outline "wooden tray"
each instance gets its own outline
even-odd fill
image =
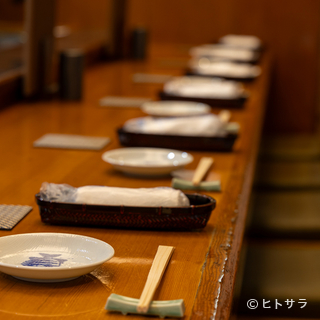
[[[118,206],[92,205],[63,203],[42,200],[40,194],[36,194],[36,201],[39,207],[42,222],[49,224],[60,225],[69,225],[95,227],[107,227],[136,229],[173,230],[187,230],[200,229],[205,227],[216,204],[216,200],[209,196],[197,194],[186,194],[190,202],[190,207],[140,207]]]
[[[121,145],[135,147],[153,147],[186,150],[212,151],[227,152],[232,151],[233,146],[235,142],[238,137],[238,134],[231,134],[231,133],[224,137],[211,137],[189,136],[165,135],[148,134],[138,133],[129,132],[122,128],[117,130]]]
[[[242,108],[247,98],[246,96],[240,97],[236,99],[220,99],[212,98],[190,97],[186,97],[169,94],[164,92],[165,91],[160,91],[159,94],[160,99],[163,100],[193,101],[202,103],[210,105],[211,107],[232,108]]]

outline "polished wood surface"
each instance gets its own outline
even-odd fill
[[[0,231],[0,236],[32,232],[60,232],[87,235],[107,242],[115,248],[115,256],[90,274],[68,282],[47,284],[21,281],[0,272],[0,318],[13,319],[32,319],[36,318],[57,319],[121,319],[123,314],[105,312],[104,307],[109,294],[115,293],[136,298],[140,296],[156,251],[159,245],[172,246],[176,248],[154,298],[158,300],[184,299],[186,307],[185,319],[228,319],[231,311],[233,291],[246,216],[248,202],[255,166],[269,82],[269,59],[266,54],[261,62],[263,73],[255,82],[245,84],[250,96],[243,109],[232,110],[231,121],[238,121],[241,126],[240,136],[232,153],[191,152],[195,160],[186,168],[195,169],[201,157],[208,156],[215,158],[213,169],[222,176],[222,192],[205,192],[217,200],[217,206],[204,230],[185,232],[126,230],[46,225],[42,223],[34,197],[43,182],[66,183],[76,187],[87,185],[102,185],[128,187],[145,187],[170,186],[171,179],[167,177],[151,179],[133,177],[114,171],[111,166],[102,161],[101,156],[104,151],[119,147],[116,131],[126,120],[144,115],[139,108],[111,108],[99,107],[98,100],[104,96],[113,95],[156,98],[162,84],[133,83],[132,75],[137,72],[144,72],[177,75],[183,74],[184,70],[181,66],[189,59],[180,46],[161,46],[152,48],[153,55],[147,62],[122,61],[97,65],[86,72],[84,84],[84,99],[80,102],[65,102],[53,99],[49,101],[23,102],[2,110],[0,114],[0,203],[30,205],[34,208],[12,231]],[[68,133],[111,137],[111,143],[103,151],[87,151],[33,148],[32,143],[46,133]],[[129,319],[139,319],[143,316],[133,315]],[[213,112],[218,113],[220,108],[212,108]]]

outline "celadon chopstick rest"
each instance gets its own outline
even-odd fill
[[[161,317],[159,318],[170,317],[183,317],[185,310],[184,302],[182,298],[177,300],[172,300],[152,301],[147,312],[146,311],[145,315],[153,315]],[[124,315],[131,314],[137,314],[137,308],[139,301],[139,299],[124,296],[112,293],[108,298],[107,303],[105,307],[106,310],[120,312]]]
[[[105,309],[111,311],[118,311],[125,315],[131,313],[146,315],[157,315],[163,318],[167,316],[174,317],[183,317],[185,309],[183,299],[178,300],[160,301],[152,301],[155,292],[159,285],[167,266],[175,248],[171,246],[164,246],[160,245],[158,249],[152,264],[143,290],[140,299],[136,299],[120,295],[112,294],[109,297],[106,304]]]
[[[198,185],[194,185],[192,181],[194,175],[194,171],[192,170],[181,169],[173,172],[171,174],[173,177],[171,184],[172,187],[176,189],[187,190],[191,190],[198,191],[196,190],[213,191],[221,191],[221,180],[220,175],[214,172],[210,172],[207,176],[204,181],[201,181]]]

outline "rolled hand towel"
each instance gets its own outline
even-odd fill
[[[46,182],[42,184],[40,191],[41,196],[44,200],[49,201],[87,204],[98,205],[107,205],[118,206],[122,205],[126,206],[149,207],[186,207],[190,206],[189,200],[183,192],[169,187],[145,188],[128,188],[99,186],[86,186],[75,188],[65,184],[60,184],[46,183]]]
[[[191,56],[207,56],[225,58],[233,60],[242,61],[251,61],[257,59],[258,53],[250,49],[233,47],[227,45],[221,44],[205,44],[191,48],[189,52]]]
[[[165,84],[163,89],[165,93],[180,96],[191,97],[213,98],[218,99],[236,99],[243,96],[245,93],[244,89],[241,83],[234,81],[219,79],[206,78],[197,76],[186,76],[184,77],[178,77],[170,81]]]
[[[231,77],[249,78],[258,76],[261,72],[260,67],[245,63],[236,63],[229,61],[219,61],[221,62],[214,61],[210,61],[210,59],[204,58],[193,60],[189,63],[192,70],[198,73],[206,75],[222,76]]]
[[[171,118],[159,118],[147,117],[131,119],[124,124],[124,130],[137,133],[154,134],[176,135],[199,136],[223,136],[227,134],[226,128],[226,124],[221,121],[219,117],[213,114],[209,114],[207,115]]]

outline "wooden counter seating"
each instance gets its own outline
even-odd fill
[[[230,319],[234,288],[247,213],[247,209],[255,170],[266,98],[268,93],[270,60],[267,53],[261,59],[262,74],[254,81],[244,84],[250,95],[242,109],[233,109],[231,120],[240,123],[240,134],[231,152],[191,151],[194,160],[186,169],[194,169],[202,156],[207,156],[215,158],[213,170],[221,175],[222,192],[199,192],[215,198],[217,205],[204,229],[192,231],[161,231],[57,225],[44,224],[41,220],[35,197],[43,182],[64,183],[77,187],[88,185],[102,185],[122,187],[154,187],[171,185],[171,176],[150,179],[125,175],[115,170],[101,159],[103,152],[121,147],[116,130],[131,118],[145,116],[139,108],[99,107],[99,99],[108,96],[139,97],[156,98],[163,85],[156,83],[134,83],[131,76],[136,72],[144,73],[181,75],[186,71],[178,67],[163,66],[162,59],[172,59],[179,62],[188,60],[174,45],[170,49],[157,46],[152,49],[150,58],[145,61],[120,61],[96,65],[87,70],[85,75],[83,100],[79,102],[53,100],[18,103],[0,111],[0,177],[0,204],[30,205],[34,209],[10,231],[0,230],[0,237],[25,233],[51,232],[68,233],[92,237],[109,243],[115,250],[114,257],[90,273],[70,281],[53,283],[38,283],[19,280],[0,272],[0,318],[11,319],[33,319],[37,318],[56,319],[123,319],[123,314],[108,312],[104,309],[107,298],[113,293],[139,298],[157,248],[161,245],[176,247],[169,266],[153,299],[160,300],[185,299],[185,319]],[[110,137],[111,143],[100,151],[41,148],[33,148],[33,142],[47,133],[65,133],[95,136]],[[143,319],[138,315],[132,315],[129,319]],[[212,112],[217,113],[222,109],[212,107]]]

